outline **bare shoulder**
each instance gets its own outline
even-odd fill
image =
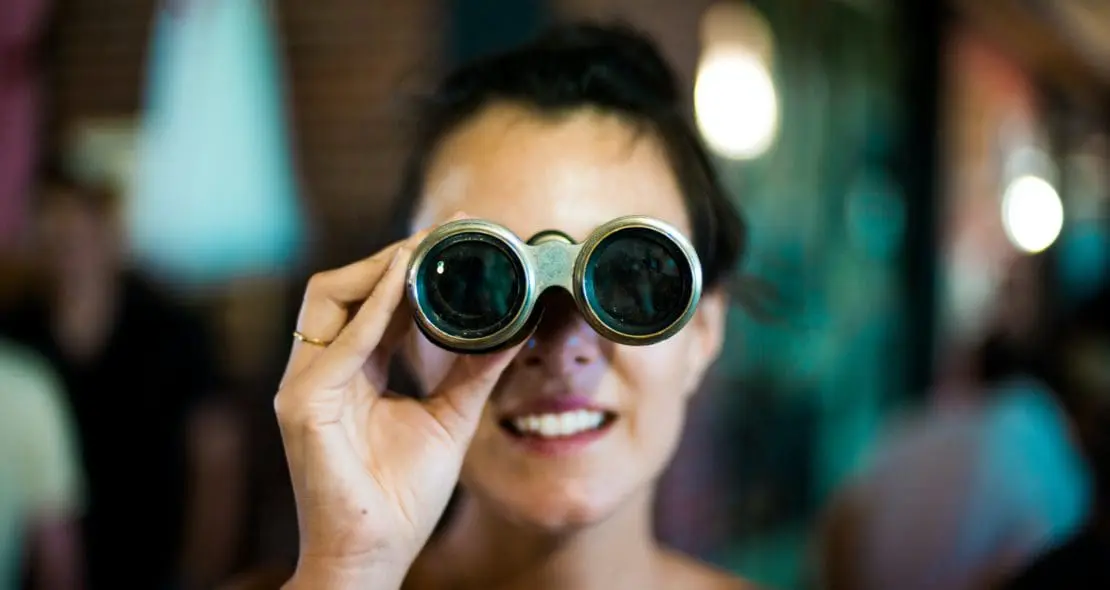
[[[663,554],[668,581],[668,587],[689,590],[762,590],[757,586],[738,577],[733,574],[675,551],[667,550]]]

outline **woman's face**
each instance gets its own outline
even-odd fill
[[[585,526],[608,516],[637,493],[647,494],[676,448],[684,420],[686,403],[720,349],[725,305],[720,294],[705,294],[695,317],[677,336],[647,347],[626,347],[604,340],[587,325],[566,293],[547,293],[544,300],[547,312],[534,337],[523,347],[492,396],[464,463],[461,481],[472,498],[509,520],[557,531]],[[637,214],[663,219],[690,236],[690,225],[676,181],[658,142],[612,116],[583,111],[559,118],[541,118],[522,108],[500,105],[488,108],[444,140],[430,166],[425,191],[413,225],[414,231],[444,220],[459,211],[502,224],[526,240],[543,229],[558,229],[581,241],[598,226],[618,216]],[[429,392],[443,378],[454,357],[430,343],[415,331],[407,353],[422,387]],[[516,421],[526,425],[559,424],[570,431],[587,426],[592,411],[614,418],[598,429],[572,435],[553,430],[524,436],[505,424]],[[583,409],[578,413],[563,426],[561,411]]]

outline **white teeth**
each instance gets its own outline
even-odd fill
[[[582,432],[596,429],[604,422],[605,418],[602,412],[587,410],[578,410],[555,414],[551,413],[538,415],[531,415],[518,417],[513,420],[513,425],[519,432],[544,437],[550,438],[571,436]]]

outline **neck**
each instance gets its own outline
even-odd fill
[[[538,590],[574,588],[580,590],[633,588],[642,589],[651,588],[658,579],[655,570],[660,551],[654,540],[651,523],[652,493],[650,489],[627,501],[623,507],[603,521],[589,527],[571,532],[553,533],[509,522],[474,500],[464,500],[444,535],[417,563],[415,570],[424,570],[420,562],[427,562],[427,569],[438,581],[428,587],[486,588],[504,590],[523,588]],[[417,574],[417,578],[431,579]]]

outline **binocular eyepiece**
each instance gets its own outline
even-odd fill
[[[406,291],[418,327],[434,344],[453,352],[468,354],[488,353],[513,346],[529,336],[543,317],[540,297],[548,288],[562,288],[572,295],[582,316],[604,338],[626,345],[646,345],[663,341],[678,332],[693,316],[702,291],[701,266],[695,250],[682,234],[666,223],[650,217],[630,216],[616,219],[597,228],[582,244],[557,230],[542,231],[525,242],[503,226],[476,218],[449,222],[433,230],[415,250],[408,269]]]

